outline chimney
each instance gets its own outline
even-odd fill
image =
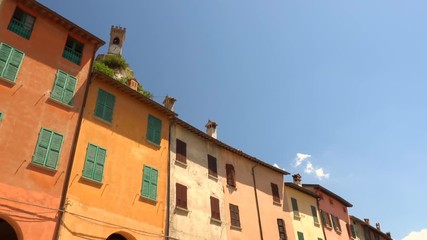
[[[137,81],[135,80],[137,79],[132,78],[130,79],[129,79],[128,83],[129,87],[136,91],[137,91],[138,85],[139,85]]]
[[[392,233],[388,232],[386,234],[391,240],[391,234]]]
[[[176,101],[176,99],[172,97],[170,97],[167,95],[164,100],[163,103],[166,108],[172,111],[174,111],[174,104]]]
[[[210,136],[216,139],[217,137],[217,130],[216,132],[217,123],[214,122],[210,120],[207,121],[209,122],[205,125],[206,129],[206,133]]]
[[[376,223],[376,229],[380,231],[381,231],[380,224],[381,223]]]
[[[293,179],[293,183],[301,187],[302,187],[301,175],[298,173],[294,175],[292,175]]]
[[[369,225],[370,225],[369,218],[364,218],[364,222]]]

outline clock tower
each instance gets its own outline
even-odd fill
[[[125,40],[126,30],[127,29],[122,27],[116,26],[111,26],[110,37],[109,47],[108,50],[108,54],[111,54],[122,55],[122,50],[123,44]]]

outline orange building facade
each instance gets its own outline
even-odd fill
[[[60,230],[60,239],[80,239],[84,237],[90,239],[157,239],[164,239],[167,199],[168,160],[169,156],[168,144],[170,119],[174,116],[173,112],[165,108],[126,85],[103,74],[94,74],[91,80],[80,130],[68,188],[66,207]]]
[[[34,1],[2,0],[0,7],[0,160],[1,164],[0,185],[0,239],[52,239],[56,236],[57,222],[60,215],[61,203],[66,175],[72,150],[90,70],[96,51],[104,42],[46,7]]]

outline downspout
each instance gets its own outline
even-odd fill
[[[260,239],[263,240],[263,235],[261,219],[260,214],[258,199],[256,185],[255,171],[254,170],[258,165],[259,164],[252,166],[252,173],[253,179],[254,189],[256,204],[257,214],[258,218],[258,222],[260,233]]]
[[[170,181],[171,177],[170,176],[171,172],[170,167],[171,169],[171,153],[170,155],[171,147],[171,134],[172,124],[174,123],[174,119],[170,119],[169,122],[169,128],[168,154],[168,158],[167,177],[167,189],[166,209],[166,213],[165,232],[165,239],[169,239],[170,238],[169,233],[169,227],[170,215],[169,217],[170,211]]]
[[[55,227],[54,239],[58,240],[59,236],[60,226],[62,222],[65,209],[66,200],[67,192],[71,174],[73,164],[76,151],[77,141],[79,137],[80,130],[84,112],[85,107],[88,95],[89,88],[93,75],[92,68],[95,60],[95,56],[97,51],[102,45],[97,45],[94,50],[92,58],[92,61],[90,65],[90,72],[88,75],[88,79],[86,85],[83,101],[80,112],[79,120],[78,120],[73,140],[70,155],[70,159],[66,171],[63,188],[60,202],[58,216],[58,220]]]
[[[324,237],[325,240],[327,240],[327,238],[323,224],[323,220],[321,220],[322,224],[322,229]],[[319,214],[320,212],[320,206],[319,201],[320,203],[320,197],[319,197],[317,198],[316,199],[317,207],[319,210]],[[322,219],[322,216],[319,217]]]

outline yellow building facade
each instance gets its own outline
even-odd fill
[[[295,239],[299,240],[303,239],[324,240],[325,238],[322,229],[319,210],[318,208],[317,201],[318,196],[312,192],[294,183],[285,183],[285,195],[287,199],[288,207],[291,216],[293,229],[294,232],[292,233]]]
[[[149,236],[149,239],[164,239],[167,201],[168,152],[169,119],[174,116],[173,112],[165,108],[126,85],[103,74],[94,74],[91,80],[75,152],[73,164],[68,185],[67,202],[60,230],[60,239],[144,239]]]

